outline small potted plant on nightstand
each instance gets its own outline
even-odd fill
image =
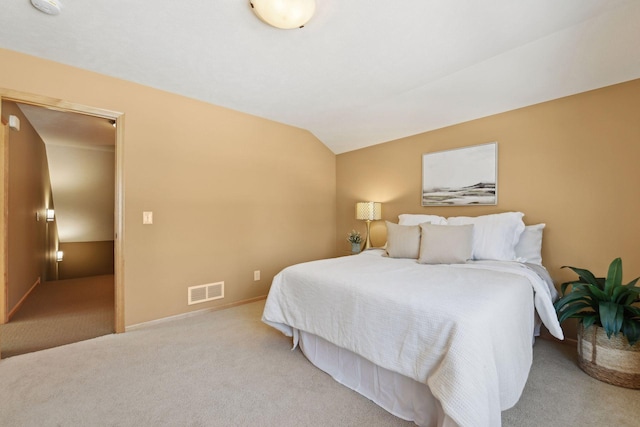
[[[589,270],[566,266],[578,274],[579,280],[563,283],[561,287],[562,297],[554,304],[560,323],[568,318],[578,318],[578,364],[586,373],[599,380],[616,385],[640,390],[640,287],[635,286],[640,277],[633,280],[626,285],[622,285],[622,261],[617,257],[609,266],[607,277],[596,278]],[[570,285],[570,292],[565,292]]]
[[[351,251],[354,253],[359,253],[361,250],[361,244],[362,240],[361,236],[359,232],[355,230],[352,230],[348,235],[347,239],[351,244]]]

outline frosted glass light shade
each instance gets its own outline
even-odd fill
[[[310,20],[315,11],[315,0],[251,0],[250,2],[254,12],[261,20],[270,25],[282,29],[290,29],[302,27]]]
[[[358,202],[356,205],[356,219],[361,220],[379,220],[382,218],[381,213],[381,203],[377,202]]]
[[[63,260],[64,255],[63,251],[57,251],[56,254],[56,261],[58,262],[62,262]]]

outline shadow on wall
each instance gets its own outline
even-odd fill
[[[58,279],[61,280],[102,275],[114,274],[114,241],[98,241],[96,242],[60,242],[59,248],[63,253],[63,260],[58,263]]]

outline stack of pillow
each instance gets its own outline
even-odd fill
[[[520,212],[507,212],[475,217],[452,217],[446,218],[435,215],[424,215],[404,214],[400,215],[398,224],[386,222],[388,232],[386,249],[388,257],[399,258],[412,258],[426,264],[444,264],[463,263],[469,260],[491,260],[516,261],[541,264],[542,231],[546,224],[526,226],[522,219],[524,214]]]

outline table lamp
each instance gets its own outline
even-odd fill
[[[356,205],[356,219],[361,220],[366,220],[367,232],[365,243],[363,249],[363,250],[371,249],[370,234],[370,224],[372,220],[379,220],[382,218],[381,213],[381,203],[377,202],[358,202]]]

